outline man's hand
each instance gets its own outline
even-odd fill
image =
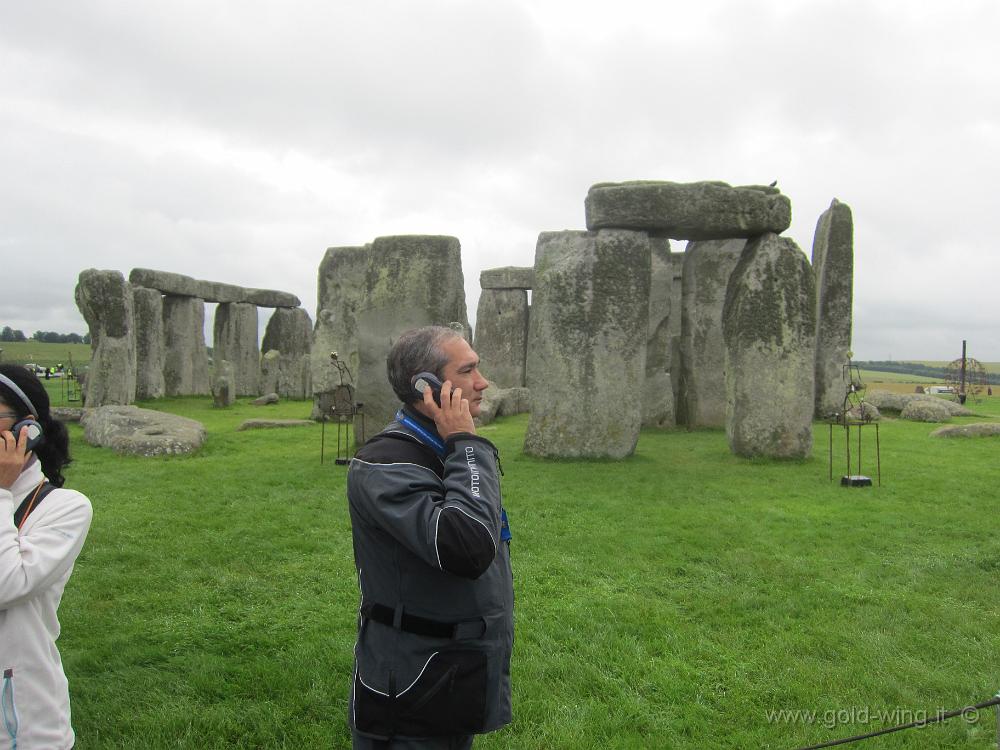
[[[28,440],[27,427],[23,427],[16,438],[11,431],[3,431],[0,435],[2,442],[0,446],[0,488],[10,489],[19,476],[31,454],[25,450]]]
[[[442,385],[440,393],[441,407],[435,403],[430,387],[424,390],[423,397],[424,404],[436,424],[437,430],[442,439],[447,440],[450,435],[462,432],[475,434],[475,426],[469,408],[469,400],[462,398],[462,392],[460,388],[452,389],[452,384],[450,380],[446,380]]]

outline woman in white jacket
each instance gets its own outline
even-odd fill
[[[61,597],[90,525],[93,510],[86,496],[63,487],[62,469],[70,462],[67,428],[51,416],[48,395],[38,378],[20,365],[0,365],[0,750],[64,750],[73,746],[75,739],[71,724],[68,685],[56,643],[60,630],[57,612]]]

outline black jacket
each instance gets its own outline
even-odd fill
[[[497,451],[487,439],[471,434],[452,435],[442,446],[431,421],[412,411],[404,410],[404,421],[395,421],[363,446],[352,461],[348,475],[348,496],[361,599],[354,675],[349,708],[351,726],[361,733],[379,737],[419,737],[479,733],[497,729],[511,721],[510,662],[513,643],[513,585],[508,542],[502,539],[503,521]]]

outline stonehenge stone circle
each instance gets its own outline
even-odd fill
[[[88,325],[91,335],[92,356],[85,382],[84,402],[89,407],[100,407],[108,405],[128,405],[134,401],[136,393],[136,348],[133,290],[119,271],[88,269],[80,273],[75,295],[77,305]]]
[[[535,266],[536,275],[529,332],[527,379],[531,397],[531,415],[524,446],[525,453],[549,457],[602,457],[623,458],[633,453],[641,425],[646,342],[649,317],[649,282],[650,254],[648,237],[643,231],[603,230],[595,232],[575,231],[543,232],[537,240]]]
[[[853,219],[849,206],[834,199],[829,208],[819,218],[815,232],[812,254],[812,264],[816,280],[817,310],[816,314],[815,413],[816,418],[824,418],[842,410],[846,387],[843,377],[843,368],[850,350],[853,308]]]
[[[681,315],[681,358],[678,391],[678,410],[677,421],[690,427],[723,427],[726,423],[725,348],[722,324],[727,285],[747,242],[742,239],[689,242],[684,258]]]
[[[480,274],[480,289],[519,289],[528,290],[533,289],[534,285],[535,272],[533,267],[514,267],[502,267],[483,270]]]
[[[646,373],[643,390],[643,425],[660,428],[675,426],[674,401],[671,373],[672,345],[670,329],[674,271],[669,239],[651,236],[649,241],[651,255],[648,330],[647,334]]]
[[[165,396],[165,387],[163,373],[164,351],[163,308],[161,293],[157,290],[140,287],[133,287],[133,300],[135,323],[136,349],[136,398],[141,400],[159,398]]]
[[[487,378],[502,388],[524,387],[529,317],[529,309],[527,291],[523,289],[499,288],[483,288],[478,305],[474,347],[480,358],[480,369]]]
[[[263,351],[279,350],[278,368],[279,372],[278,386],[275,390],[282,398],[302,399],[311,395],[309,370],[312,345],[312,322],[307,312],[301,308],[279,308],[272,314],[265,331],[262,346]]]
[[[219,303],[214,316],[213,357],[217,360],[225,360],[231,364],[235,387],[234,396],[255,396],[260,394],[260,356],[258,348],[258,314],[256,305],[243,302]]]
[[[163,298],[164,344],[164,378],[166,395],[209,395],[210,389],[208,363],[204,332],[204,301],[200,298],[167,294]]]
[[[792,240],[768,233],[748,243],[730,280],[724,308],[723,327],[725,340],[726,430],[731,452],[744,457],[803,458],[810,455],[812,446],[812,418],[814,405],[815,289],[813,270],[806,257]]]
[[[787,229],[791,221],[791,202],[775,188],[756,186],[733,187],[723,182],[678,183],[659,181],[636,181],[619,183],[597,183],[590,188],[585,203],[587,229],[616,228],[651,230],[673,239],[685,240],[746,239],[767,232],[779,233]]]

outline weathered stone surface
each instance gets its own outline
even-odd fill
[[[834,199],[829,208],[820,216],[815,232],[812,255],[812,264],[816,280],[817,312],[815,375],[816,386],[815,403],[815,416],[822,418],[839,411],[842,407],[845,391],[843,372],[851,342],[853,307],[853,221],[850,207]]]
[[[214,321],[214,336],[213,355],[215,359],[222,359],[231,362],[235,381],[235,396],[260,395],[260,356],[258,346],[258,314],[256,306],[246,303],[224,303],[217,306]]]
[[[83,407],[50,407],[50,413],[53,418],[64,423],[69,422],[80,422],[85,411]]]
[[[85,381],[84,401],[87,406],[126,405],[134,401],[136,393],[136,351],[134,305],[131,286],[119,271],[88,269],[81,272],[75,292],[76,303],[88,325],[91,336],[92,357]]]
[[[278,308],[272,315],[267,326],[262,345],[263,351],[279,350],[278,366],[279,374],[277,388],[273,389],[283,398],[304,399],[312,395],[308,388],[309,358],[312,348],[312,322],[307,312],[301,308]]]
[[[948,421],[951,417],[950,411],[945,405],[945,401],[939,400],[910,399],[900,412],[900,418],[905,420],[927,422],[941,422]]]
[[[982,437],[995,437],[1000,436],[1000,423],[996,422],[979,423],[960,425],[952,425],[939,428],[930,433],[930,437],[944,437],[948,438],[961,437],[965,438]]]
[[[227,408],[236,402],[236,383],[234,371],[231,362],[216,359],[212,381],[212,393],[214,406],[218,408]]]
[[[847,419],[856,422],[870,422],[879,421],[881,416],[879,409],[874,405],[864,400],[859,406],[848,409],[846,415]]]
[[[681,333],[682,311],[683,268],[686,252],[671,252],[672,281],[671,292],[671,313],[669,318],[670,356],[670,363],[671,385],[673,392],[673,410],[675,418],[675,422],[679,421],[679,391],[681,366]]]
[[[141,268],[135,268],[130,272],[129,281],[134,285],[157,290],[164,294],[188,297],[198,297],[198,282],[194,279],[185,275],[174,273]]]
[[[641,396],[645,373],[646,342],[649,314],[649,242],[646,233],[604,229],[598,232],[545,232],[538,237],[535,262],[536,278],[529,329],[527,380],[531,393],[531,415],[524,448],[529,454],[552,457],[603,457],[622,458],[634,452],[642,420]]]
[[[163,298],[164,354],[164,380],[166,395],[209,395],[210,389],[208,361],[204,330],[204,302],[199,298],[167,294]]]
[[[273,393],[273,392],[262,396],[252,401],[250,405],[259,406],[264,406],[278,403],[280,399],[277,393]]]
[[[482,270],[480,276],[480,289],[512,289],[529,290],[534,288],[535,271],[533,267],[517,267],[510,266]]]
[[[776,191],[772,193],[752,187],[734,187],[722,182],[679,183],[655,181],[636,181],[620,183],[599,183],[591,187],[586,198],[586,221],[588,230],[612,227],[655,231],[674,239],[691,240],[706,240],[754,237],[766,232],[779,233],[787,229],[791,221],[791,208],[789,199]]]
[[[295,295],[275,290],[249,288],[218,282],[199,280],[181,274],[140,268],[131,270],[129,280],[135,285],[158,290],[166,295],[196,297],[208,302],[223,304],[236,303],[245,303],[265,307],[298,307],[302,303]]]
[[[163,312],[162,294],[157,290],[133,286],[133,298],[136,338],[136,399],[158,399],[166,394],[163,374],[164,350]]]
[[[725,349],[722,322],[727,286],[746,244],[742,239],[688,243],[683,266],[683,293],[681,307],[681,329],[677,416],[677,422],[692,427],[723,427],[726,423]]]
[[[357,400],[364,404],[366,428],[371,435],[391,421],[400,403],[389,385],[386,374],[386,360],[389,349],[400,334],[412,328],[427,325],[448,325],[453,321],[461,322],[466,331],[470,329],[466,308],[460,244],[457,238],[445,236],[406,235],[377,238],[372,244],[356,311],[359,360],[355,383]]]
[[[506,388],[499,388],[492,384],[483,394],[480,413],[474,420],[477,425],[483,426],[491,423],[496,417],[514,415],[530,411],[530,390],[524,387]]]
[[[247,288],[245,300],[248,304],[253,304],[261,307],[290,308],[299,307],[301,303],[298,297],[290,293],[274,290]]]
[[[480,368],[484,375],[501,388],[524,386],[529,311],[527,291],[520,289],[483,289],[478,305],[474,348],[480,358]]]
[[[917,400],[928,401],[943,405],[950,416],[973,416],[973,412],[957,402],[928,394],[912,394],[896,393],[878,390],[868,390],[865,397],[866,401],[873,404],[883,411],[890,412],[901,412],[912,401]]]
[[[727,401],[726,427],[730,448],[735,454],[746,457],[803,458],[812,454],[812,417],[814,406],[815,284],[812,269],[806,257],[792,240],[767,234],[748,243],[730,280],[723,315],[723,328],[726,347],[725,372]]]
[[[261,381],[260,385],[262,393],[277,393],[280,377],[280,361],[281,353],[277,350],[266,350],[261,357]]]
[[[314,402],[312,418],[320,418],[318,393],[332,391],[341,384],[341,376],[331,360],[331,352],[337,352],[339,361],[348,367],[349,374],[343,377],[346,384],[356,383],[360,368],[360,357],[357,324],[357,309],[364,291],[371,245],[351,247],[329,247],[319,267],[318,284],[317,319],[314,328],[310,365]]]
[[[314,426],[315,422],[311,420],[289,419],[275,419],[271,420],[263,419],[250,419],[241,423],[236,431],[241,431],[259,429],[266,429],[283,428],[305,426]]]
[[[661,237],[650,237],[651,264],[650,269],[650,296],[646,354],[646,374],[643,389],[643,426],[666,428],[675,426],[674,401],[670,372],[672,356],[670,326],[674,271],[669,240]]]
[[[209,302],[214,302],[219,304],[240,303],[246,303],[247,291],[244,287],[219,282],[203,281],[195,281],[195,295]]]
[[[93,445],[111,448],[120,453],[148,456],[182,454],[191,453],[201,448],[207,434],[202,424],[196,421],[167,413],[143,409],[133,406],[106,406],[87,410],[81,421],[86,441]]]

